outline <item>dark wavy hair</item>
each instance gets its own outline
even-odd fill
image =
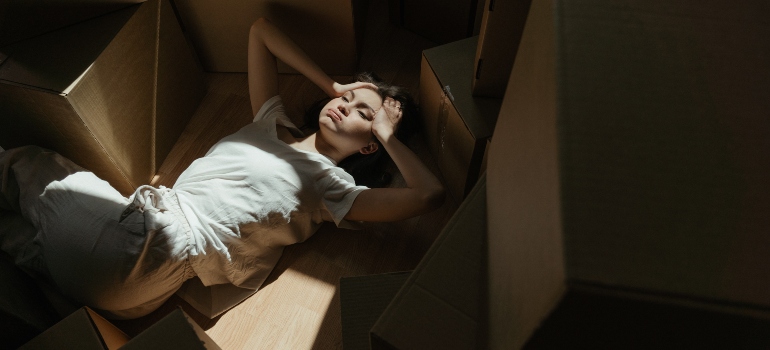
[[[393,176],[385,169],[390,159],[384,147],[375,139],[379,146],[376,152],[366,155],[359,153],[353,154],[342,161],[337,165],[352,175],[358,185],[363,185],[371,188],[386,187],[390,182]],[[406,89],[385,82],[372,72],[363,72],[355,75],[352,81],[367,82],[377,86],[377,91],[383,100],[388,96],[402,104],[402,117],[396,132],[396,137],[406,144],[409,139],[418,131],[419,125],[417,118],[419,111],[412,97]],[[312,104],[305,112],[303,131],[311,130],[315,133],[319,128],[319,115],[330,98],[324,98]]]

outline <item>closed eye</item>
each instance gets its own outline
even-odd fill
[[[360,111],[358,111],[359,115],[364,119],[367,120],[371,120],[365,115],[366,114]]]

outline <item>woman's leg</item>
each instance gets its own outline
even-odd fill
[[[109,312],[115,317],[138,317],[158,306],[176,290],[183,280],[184,265],[172,257],[165,254],[164,248],[175,232],[146,232],[144,214],[135,211],[126,217],[120,217],[130,202],[107,183],[58,154],[36,147],[25,147],[0,153],[0,165],[2,169],[2,186],[0,190],[0,209],[20,213],[36,230],[31,247],[37,247],[36,260],[42,262],[55,285],[65,294],[86,305]]]

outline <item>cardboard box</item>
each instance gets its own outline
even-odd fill
[[[184,349],[217,350],[221,349],[205,332],[202,328],[195,323],[191,318],[180,309],[177,309],[172,312],[132,339],[121,348],[124,350],[151,350]]]
[[[266,17],[293,40],[329,75],[353,75],[356,71],[365,21],[353,16],[367,13],[369,0],[344,0],[322,1],[289,0],[279,2],[263,0],[240,2],[224,2],[216,0],[175,0],[184,28],[189,33],[193,43],[202,60],[205,70],[212,72],[247,72],[247,48],[250,25],[259,17]],[[279,73],[292,73],[296,72],[281,62],[279,66]]]
[[[411,274],[410,272],[398,272],[374,275],[350,277],[344,277],[340,279],[340,299],[343,349],[370,349],[370,331],[378,319]]]
[[[470,94],[474,68],[473,63],[478,37],[474,37],[423,51],[420,76],[419,98],[426,139],[431,152],[436,158],[450,193],[459,201],[471,190],[482,171],[481,165],[487,142],[492,135],[502,99],[474,97]]]
[[[146,0],[86,0],[72,1],[50,0],[5,0],[0,3],[0,48],[13,43],[30,38],[73,24],[124,8],[130,5],[139,3]]]
[[[692,327],[712,330],[706,339],[724,338],[740,347],[748,340],[758,342],[746,348],[767,348],[766,322],[770,317],[770,238],[767,233],[770,204],[770,168],[766,150],[770,149],[770,103],[765,95],[770,88],[770,75],[764,57],[768,46],[756,47],[770,31],[758,1],[724,6],[691,1],[675,1],[662,5],[639,1],[533,1],[490,148],[488,163],[490,348],[521,349],[542,323],[546,327],[551,317],[562,318],[562,332],[581,328],[594,315],[577,313],[563,319],[559,313],[579,287],[611,306],[608,297],[647,301],[709,313],[686,320]],[[659,336],[665,345],[652,348],[674,348],[686,333],[661,332],[672,320],[661,316],[657,322],[625,326],[649,330],[644,336]],[[628,322],[635,314],[628,309],[605,324]],[[551,340],[568,333],[550,333]],[[597,338],[594,348],[603,345]]]
[[[478,34],[482,11],[485,1],[481,0],[411,0],[400,2],[401,20],[404,28],[438,44],[444,44],[467,38]]]
[[[515,0],[511,1],[487,1],[484,8],[475,61],[475,73],[473,83],[473,96],[480,96],[502,98],[506,88],[529,10],[531,0]]]
[[[486,322],[486,273],[485,269],[486,255],[486,178],[483,176],[459,208],[401,289],[376,322],[371,331],[371,349],[473,349],[486,348],[483,338]]]
[[[197,67],[167,0],[154,0],[116,11],[5,47],[3,51],[7,56],[0,66],[0,125],[0,143],[7,148],[34,144],[57,151],[107,181],[126,196],[137,187],[148,183],[186,125],[204,92],[202,71]]]
[[[94,350],[117,349],[128,342],[128,336],[88,307],[84,307],[71,314],[18,349],[60,349],[64,347],[72,349]]]

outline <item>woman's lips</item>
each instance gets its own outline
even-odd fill
[[[342,117],[337,110],[336,112],[335,110],[330,108],[330,109],[327,110],[327,115],[332,119],[337,122],[341,122],[342,121]]]

